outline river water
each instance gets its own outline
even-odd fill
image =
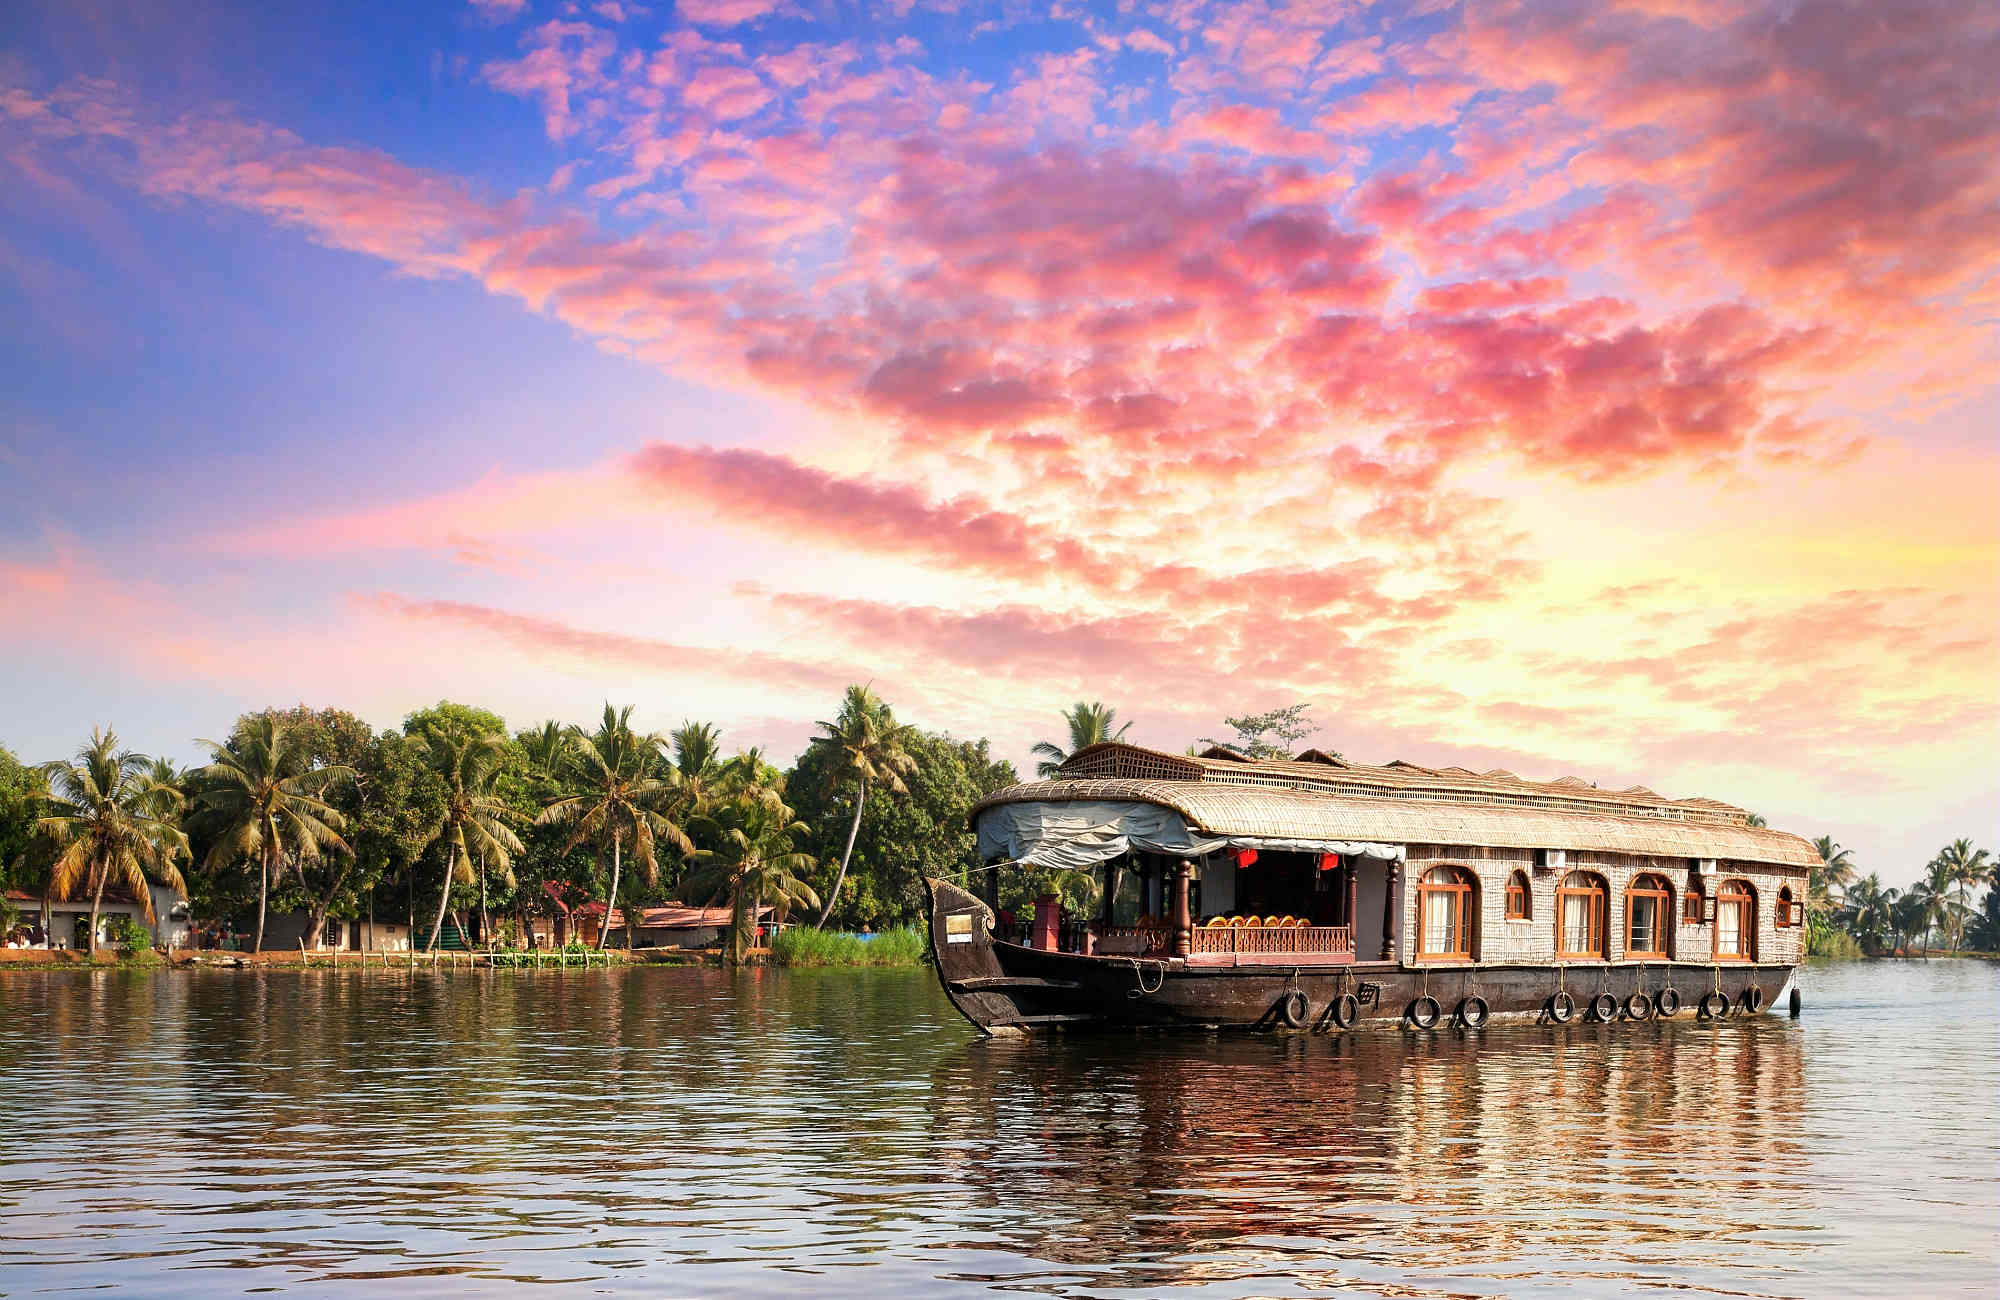
[[[1519,1025],[1406,1039],[1398,1030],[1334,1038],[1109,1036],[1011,1044],[976,1040],[923,972],[724,972],[648,967],[586,972],[0,973],[0,1295],[101,1290],[208,1297],[292,1288],[329,1295],[551,1294],[939,1296],[998,1292],[1076,1296],[1515,1295],[1992,1296],[2000,1282],[2000,967],[1943,961],[1839,964],[1807,971],[1805,1017],[1551,1029]]]

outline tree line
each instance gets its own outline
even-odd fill
[[[1886,955],[1943,949],[2000,952],[2000,862],[1962,837],[1943,847],[1926,865],[1920,878],[1907,888],[1884,887],[1877,872],[1859,876],[1849,851],[1826,836],[1814,841],[1822,861],[1810,874],[1808,896],[1808,951],[1813,955]],[[1977,906],[1971,902],[1972,891],[1985,890]]]
[[[853,686],[788,770],[753,747],[727,755],[715,725],[691,720],[665,734],[638,731],[627,708],[606,707],[593,726],[548,721],[514,732],[492,711],[448,701],[408,715],[400,728],[378,731],[345,709],[297,707],[243,714],[224,738],[200,741],[210,760],[187,769],[122,747],[113,731],[97,730],[73,758],[30,767],[0,748],[0,884],[54,898],[90,898],[93,946],[106,890],[129,892],[149,910],[148,881],[187,892],[197,918],[228,920],[261,949],[272,912],[304,914],[306,946],[316,946],[330,918],[403,917],[432,946],[448,920],[477,916],[480,936],[514,942],[551,892],[571,905],[590,900],[625,912],[669,902],[730,905],[729,949],[739,956],[763,907],[823,925],[867,930],[915,920],[923,906],[922,876],[958,874],[976,863],[966,816],[980,797],[1017,780],[1011,764],[992,757],[988,745],[904,725],[869,686]]]

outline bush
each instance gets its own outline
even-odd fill
[[[888,967],[914,967],[923,964],[928,946],[921,931],[912,927],[902,927],[881,932],[866,940],[852,933],[816,930],[802,925],[781,931],[772,941],[772,960],[774,964],[791,967],[867,966]]]
[[[124,914],[109,926],[112,944],[128,957],[151,952],[153,944],[151,932],[135,918]]]
[[[1860,944],[1853,935],[1844,930],[1830,928],[1825,930],[1808,933],[1807,956],[1813,958],[1846,959],[1860,958],[1864,955]]]

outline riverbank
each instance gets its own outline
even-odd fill
[[[491,951],[440,950],[435,952],[267,951],[257,953],[180,949],[129,954],[101,948],[94,959],[80,950],[0,949],[0,969],[267,969],[271,970],[396,968],[407,969],[501,969],[528,970],[601,967],[630,964],[701,966],[723,966],[722,949],[643,948],[598,950],[572,947],[549,950],[498,949]],[[924,965],[928,946],[922,931],[908,926],[867,936],[797,927],[777,934],[771,948],[752,950],[748,963],[802,968],[877,967],[914,968]]]

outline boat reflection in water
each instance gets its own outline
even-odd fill
[[[975,1219],[1007,1222],[1006,1239],[982,1244],[1049,1265],[1087,1271],[1096,1287],[1228,1282],[1228,1290],[1392,1285],[1399,1295],[1457,1291],[1452,1279],[1622,1278],[1724,1273],[1733,1279],[1782,1276],[1812,1245],[1808,1159],[1793,1131],[1802,1096],[1802,1052],[1796,1025],[1769,1020],[1719,1027],[1688,1022],[1401,1035],[1358,1033],[1329,1038],[1159,1037],[978,1042],[932,1076],[939,1159],[960,1187],[973,1188]]]

